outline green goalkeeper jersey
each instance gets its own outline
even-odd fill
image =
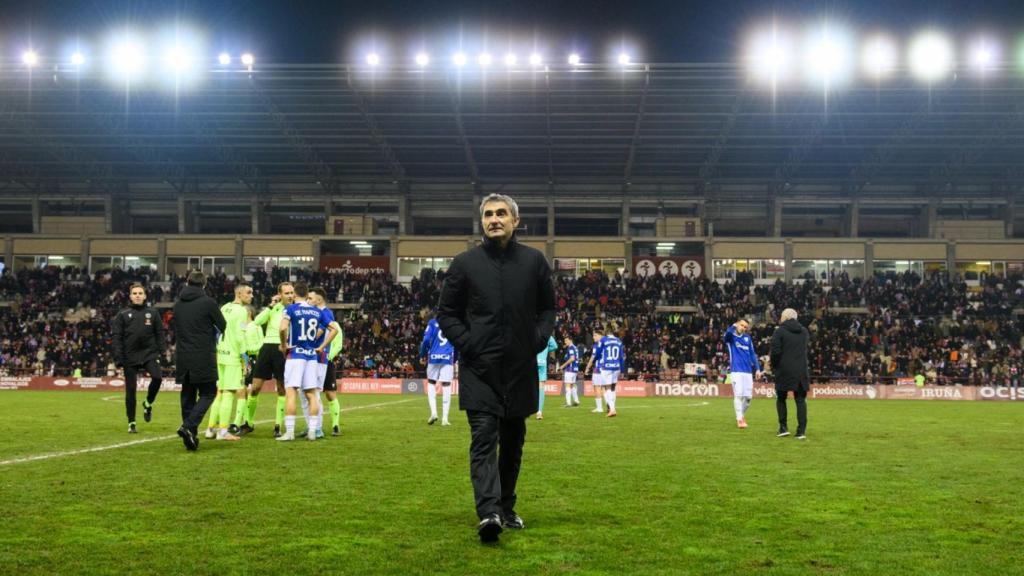
[[[241,356],[246,352],[245,331],[249,315],[246,307],[232,302],[220,307],[226,323],[225,331],[221,336],[217,346],[218,363],[229,364],[241,361]]]

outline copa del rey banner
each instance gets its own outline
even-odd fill
[[[365,275],[375,273],[385,273],[390,272],[390,258],[386,256],[353,256],[323,255],[320,259],[320,272],[344,272],[357,275]]]
[[[701,277],[704,269],[704,260],[702,256],[686,257],[669,257],[639,256],[634,258],[634,274],[638,277],[645,277],[657,274],[666,275],[678,275],[695,279]]]

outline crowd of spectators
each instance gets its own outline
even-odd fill
[[[877,382],[923,374],[927,381],[942,384],[1017,383],[1021,374],[1024,327],[1013,313],[1024,297],[1019,278],[983,277],[977,287],[942,273],[923,278],[911,272],[852,279],[841,273],[824,282],[808,277],[793,283],[755,284],[751,275],[741,273],[728,282],[673,276],[626,277],[594,271],[579,277],[559,277],[555,280],[559,358],[564,337],[570,337],[586,356],[592,344],[591,329],[599,322],[619,333],[625,343],[629,377],[651,380],[676,378],[690,363],[708,378],[722,378],[729,361],[721,338],[726,327],[741,317],[749,318],[759,354],[765,356],[778,313],[787,306],[799,310],[812,335],[810,357],[812,374],[817,378],[842,378],[854,382]],[[0,374],[103,376],[112,372],[109,321],[120,307],[127,305],[126,286],[138,280],[147,285],[151,302],[165,306],[164,319],[169,320],[169,305],[184,279],[173,275],[158,283],[151,269],[105,271],[90,275],[74,269],[45,268],[5,273],[0,280]],[[442,286],[445,273],[425,270],[409,284],[399,284],[387,273],[359,275],[276,268],[268,272],[256,271],[249,281],[255,291],[254,306],[266,305],[283,279],[300,280],[326,288],[344,330],[345,346],[338,362],[346,374],[368,377],[399,377],[420,374],[419,343]],[[207,290],[220,302],[230,301],[236,280],[221,273],[210,276]],[[173,366],[173,334],[169,330],[165,366]]]

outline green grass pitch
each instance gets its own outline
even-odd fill
[[[240,443],[203,442],[198,453],[186,453],[175,435],[178,395],[163,393],[151,424],[140,423],[140,435],[126,435],[121,398],[86,392],[18,392],[0,392],[0,421],[5,423],[0,453],[0,574],[404,574],[865,574],[1024,574],[1024,411],[1012,403],[810,400],[809,440],[775,439],[774,402],[755,399],[746,431],[735,429],[730,399],[621,398],[616,420],[590,413],[592,399],[575,409],[563,409],[559,397],[549,397],[544,421],[529,420],[517,510],[528,525],[523,532],[505,532],[497,547],[478,543],[468,467],[468,428],[463,414],[453,410],[453,427],[428,426],[425,397],[342,395],[344,437],[276,444],[266,423]],[[259,420],[272,418],[272,395],[260,405]],[[81,450],[143,440],[130,446],[87,452]],[[30,460],[26,458],[73,451],[78,453]]]

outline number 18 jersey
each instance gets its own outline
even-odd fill
[[[317,361],[315,349],[322,344],[324,333],[328,324],[321,310],[316,307],[304,302],[299,302],[288,306],[284,312],[283,317],[288,319],[289,323],[288,338],[287,344],[289,349],[288,359],[301,359]]]

